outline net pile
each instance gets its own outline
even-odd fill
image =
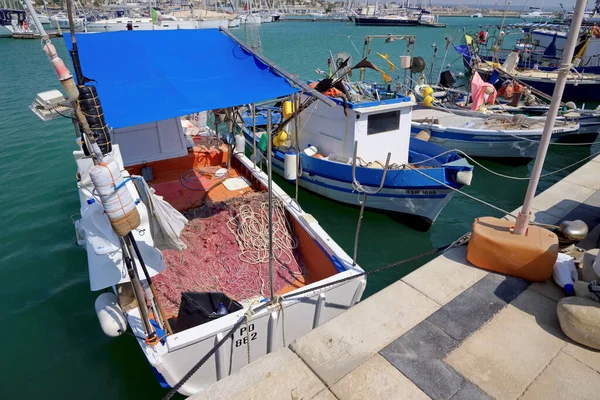
[[[182,251],[167,250],[163,251],[166,267],[164,271],[153,279],[160,300],[168,314],[176,313],[179,307],[182,292],[188,291],[205,292],[223,292],[231,298],[239,301],[257,296],[269,296],[268,206],[266,193],[249,193],[247,195],[223,202],[209,203],[200,208],[188,211],[186,215],[190,222],[183,231],[181,237],[188,248]],[[275,199],[273,209],[274,291],[277,292],[287,285],[297,284],[305,274],[305,268],[298,250],[298,242],[292,231],[281,203]]]

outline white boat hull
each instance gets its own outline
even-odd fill
[[[13,33],[11,29],[13,27],[5,26],[1,26],[0,24],[0,38],[11,38]]]
[[[365,207],[409,215],[414,215],[421,218],[430,224],[434,222],[441,211],[456,192],[450,189],[410,190],[403,188],[384,188],[379,194],[369,196]],[[362,196],[354,189],[352,184],[316,175],[311,175],[305,172],[299,180],[299,186],[330,199],[355,206],[360,206]],[[273,171],[279,175],[284,176],[282,163],[274,158],[273,163]],[[376,187],[366,187],[374,192]]]

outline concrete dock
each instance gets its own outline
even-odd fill
[[[289,347],[278,350],[258,360],[193,397],[194,400],[237,399],[315,399],[319,400],[398,399],[575,399],[600,399],[600,353],[570,341],[561,331],[556,312],[557,302],[564,294],[553,281],[535,283],[478,269],[466,261],[466,245],[452,249],[342,314],[292,343]],[[583,219],[592,231],[578,246],[586,250],[583,262],[583,279],[590,280],[591,265],[598,250],[594,248],[600,232],[600,155],[535,198],[535,221],[554,225],[564,220]]]

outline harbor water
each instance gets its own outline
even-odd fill
[[[154,399],[164,395],[133,337],[108,338],[101,331],[94,310],[96,294],[89,290],[85,252],[76,245],[72,221],[79,208],[72,151],[76,148],[72,122],[65,117],[44,124],[27,109],[36,93],[60,86],[37,41],[0,40],[0,149],[0,220],[4,223],[0,232],[0,322],[6,334],[0,382],[0,399],[56,398],[117,399]],[[268,58],[304,79],[317,79],[316,68],[327,70],[327,59],[340,50],[350,54],[355,62],[360,61],[365,34],[416,34],[416,54],[431,62],[434,42],[438,47],[436,66],[440,67],[444,54],[444,35],[459,43],[464,32],[478,31],[477,23],[499,24],[501,19],[439,18],[449,26],[445,29],[417,27],[356,27],[349,23],[274,23],[260,26],[263,52]],[[469,230],[475,217],[502,214],[457,193],[428,232],[419,232],[406,227],[396,218],[366,210],[362,226],[358,261],[367,271],[449,243]],[[348,253],[352,254],[358,209],[330,201],[301,189],[299,195],[300,203]],[[507,180],[476,167],[472,184],[465,192],[508,211],[518,207],[524,196],[528,181]],[[559,169],[598,151],[599,147],[551,146],[543,173]],[[423,260],[369,276],[366,296],[373,294],[423,264]],[[507,175],[527,177],[533,164],[514,166],[482,160],[486,167]],[[396,59],[406,51],[406,41],[380,42],[373,43],[373,49]],[[542,179],[540,192],[576,168],[572,168]],[[451,48],[445,62],[462,71],[462,64]],[[370,59],[384,70],[389,71],[385,62],[373,52]],[[53,39],[62,57],[68,59],[62,39]],[[276,177],[277,182],[292,195],[294,186]],[[195,51],[186,43],[173,43],[184,51]],[[202,88],[189,87],[201,96]],[[243,28],[233,32],[243,37]]]

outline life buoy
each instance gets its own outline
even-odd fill
[[[504,96],[507,99],[511,99],[513,95],[514,91],[513,85],[511,84],[508,85],[507,84],[505,89]]]
[[[23,24],[22,25],[25,30],[28,30],[29,29],[27,21],[23,21]]]
[[[594,25],[592,29],[592,33],[595,38],[600,38],[600,28],[596,25]]]

